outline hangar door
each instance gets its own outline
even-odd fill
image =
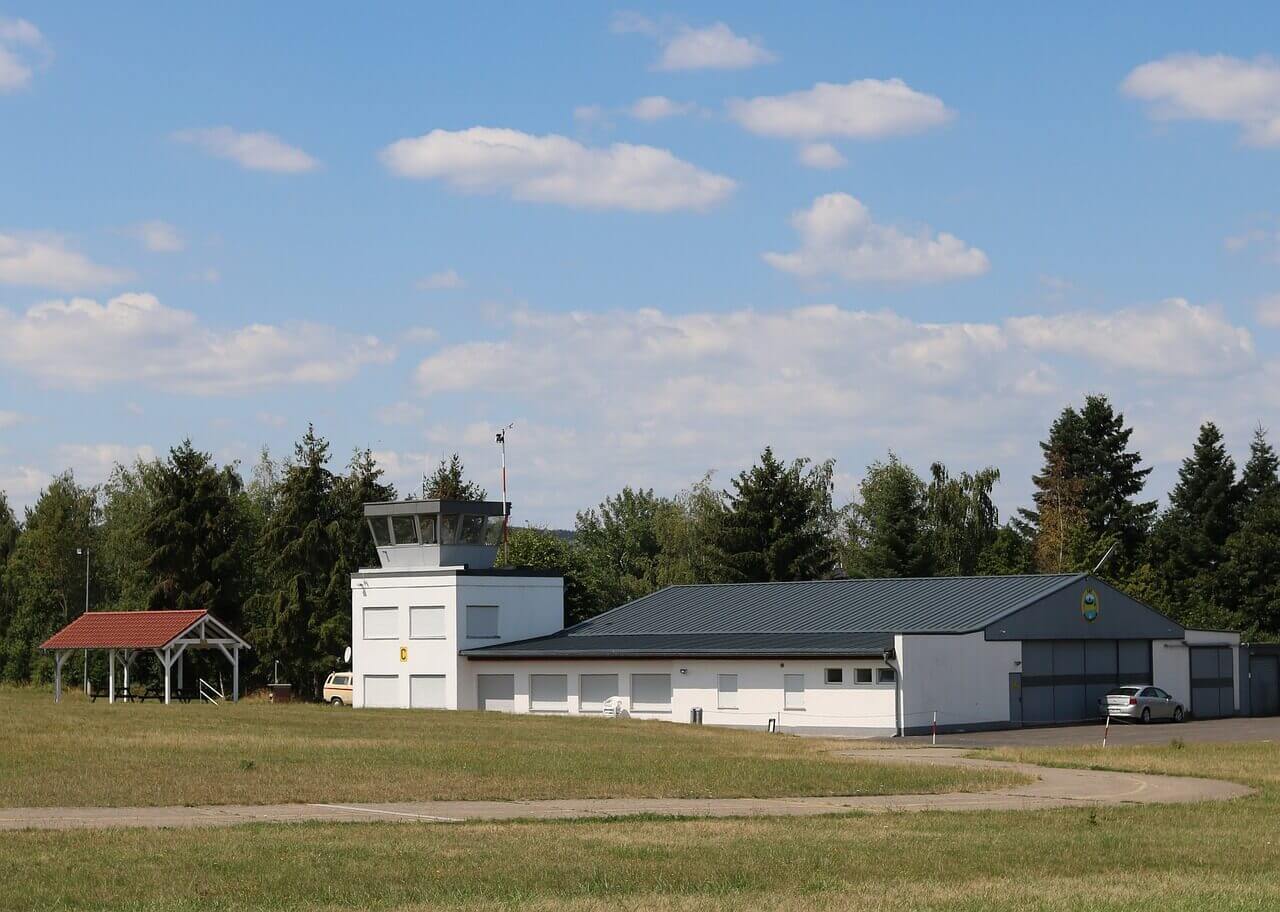
[[[1110,688],[1122,683],[1150,683],[1152,675],[1152,652],[1150,640],[1024,640],[1022,644],[1022,722],[1028,725],[1091,721],[1100,717],[1097,702]]]
[[[1232,649],[1228,647],[1191,647],[1190,655],[1191,713],[1198,718],[1212,718],[1232,715],[1234,711],[1234,678],[1232,666]]]
[[[1255,716],[1280,715],[1280,655],[1252,655],[1249,662],[1250,678],[1250,713]]]

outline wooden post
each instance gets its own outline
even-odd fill
[[[108,662],[109,673],[108,682],[108,700],[109,704],[114,704],[115,688],[115,650],[111,648],[108,652],[109,661]]]

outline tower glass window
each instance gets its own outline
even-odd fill
[[[395,543],[396,545],[418,544],[418,534],[414,516],[410,515],[394,515],[391,520]]]

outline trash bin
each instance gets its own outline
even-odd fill
[[[690,709],[690,723],[696,725],[703,725],[703,709],[700,707],[695,707]]]
[[[268,684],[269,698],[269,703],[290,703],[292,696],[292,685],[287,683],[285,684]]]

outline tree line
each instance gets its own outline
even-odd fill
[[[502,563],[556,570],[566,577],[566,622],[575,623],[669,584],[1087,571],[1104,559],[1100,576],[1188,626],[1240,629],[1254,641],[1280,638],[1280,460],[1262,428],[1255,432],[1244,469],[1239,472],[1216,425],[1204,423],[1162,511],[1143,495],[1150,470],[1131,443],[1132,429],[1103,395],[1061,411],[1041,443],[1042,467],[1033,478],[1032,504],[1002,521],[991,496],[1001,474],[995,466],[955,472],[939,461],[923,477],[892,453],[868,466],[850,504],[836,507],[833,461],[784,460],[767,447],[757,462],[718,488],[710,474],[673,496],[627,487],[577,516],[572,534],[530,527],[513,527]],[[245,634],[254,646],[248,681],[289,680],[304,695],[315,695],[324,675],[339,666],[350,631],[349,575],[377,559],[362,516],[362,503],[398,498],[369,450],[355,450],[344,467],[334,469],[328,442],[309,428],[288,459],[275,460],[266,451],[245,476],[184,441],[162,459],[119,466],[101,486],[81,486],[69,472],[54,478],[19,522],[0,492],[0,680],[47,679],[52,662],[35,648],[46,636],[83,611],[88,548],[88,602],[93,609],[206,608]],[[425,497],[480,499],[486,497],[455,454],[422,480]]]

